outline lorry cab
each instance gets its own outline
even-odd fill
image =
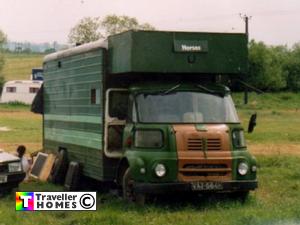
[[[226,86],[218,84],[204,84],[188,83],[160,84],[151,83],[131,86],[128,90],[108,90],[108,103],[110,107],[106,107],[109,120],[114,122],[107,124],[107,144],[118,140],[118,147],[108,145],[106,149],[108,155],[121,157],[124,168],[120,172],[120,185],[127,185],[126,198],[135,198],[136,194],[159,194],[182,191],[208,191],[235,192],[242,197],[246,197],[249,191],[257,188],[256,173],[256,161],[247,150],[244,134],[244,130],[239,120],[234,104],[230,95],[230,91]],[[131,186],[123,175],[127,173],[134,181]],[[119,102],[114,101],[114,96],[119,95]]]
[[[161,194],[173,192],[233,192],[243,196],[257,187],[256,172],[256,161],[247,149],[243,130],[230,95],[230,90],[221,81],[223,77],[231,78],[247,75],[247,38],[245,34],[188,32],[129,31],[111,36],[105,42],[99,41],[48,55],[44,58],[43,112],[43,145],[44,151],[66,156],[67,163],[76,162],[81,166],[81,175],[103,182],[115,182],[122,188],[124,198],[133,200],[140,199],[148,194]]]

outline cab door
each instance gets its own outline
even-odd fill
[[[114,158],[118,158],[122,156],[123,152],[122,144],[123,142],[123,134],[126,122],[128,115],[128,99],[129,94],[127,89],[108,89],[106,93],[105,122],[104,146],[104,151],[107,157]]]

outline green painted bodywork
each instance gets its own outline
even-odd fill
[[[108,50],[102,47],[88,49],[79,53],[75,51],[71,54],[63,54],[45,60],[44,67],[44,122],[43,137],[44,150],[56,153],[61,149],[67,149],[69,161],[76,161],[82,164],[83,175],[102,181],[113,181],[116,177],[120,160],[126,159],[130,166],[133,178],[140,182],[176,182],[178,175],[178,165],[175,135],[171,124],[144,124],[127,121],[123,134],[123,156],[115,159],[107,157],[104,152],[104,138],[105,104],[106,100],[104,96],[108,88],[128,88],[129,93],[133,96],[141,92],[166,91],[178,84],[176,80],[168,79],[178,72],[182,75],[179,90],[188,91],[202,91],[195,85],[200,84],[223,95],[229,94],[228,88],[218,84],[206,84],[199,80],[185,80],[185,74],[246,74],[247,57],[246,36],[241,34],[192,33],[176,32],[130,32],[110,37],[108,41]],[[137,148],[132,145],[128,146],[126,141],[133,138],[135,129],[157,129],[163,133],[164,144],[160,149]],[[255,160],[245,148],[238,149],[231,145],[233,164],[232,180],[256,180],[256,173],[250,173],[242,177],[237,174],[237,166],[239,162],[246,161],[251,166],[256,164]],[[154,166],[159,163],[164,163],[168,169],[165,177],[159,179],[154,173]],[[197,45],[201,46],[191,52],[186,52],[180,48],[182,44]],[[150,83],[151,73],[163,77],[168,74],[169,78],[163,82],[159,79]],[[100,90],[97,94],[97,104],[91,103],[92,95],[91,90]],[[227,124],[231,132],[235,129],[242,129],[241,124]],[[197,130],[205,130],[205,124],[195,124]],[[143,76],[142,82],[135,82],[135,78]],[[141,174],[141,168],[145,168],[147,173]],[[123,73],[129,75],[122,80]],[[194,64],[188,61],[195,60]],[[126,79],[131,76],[131,80]]]
[[[257,163],[255,157],[253,157],[247,149],[247,147],[237,148],[233,145],[231,140],[231,148],[233,161],[232,172],[233,180],[256,180],[256,170],[255,172],[251,172],[251,168],[252,166],[256,166]],[[244,176],[239,175],[237,171],[238,171],[238,164],[241,162],[246,162],[249,166],[249,172]],[[243,130],[243,127],[239,124],[228,124],[228,126],[230,130],[230,137],[232,141],[232,131],[235,130]]]
[[[159,149],[150,149],[136,148],[133,146],[129,148],[125,148],[125,157],[128,159],[133,176],[136,181],[145,182],[177,182],[178,168],[177,156],[176,139],[171,124],[139,124],[135,125],[131,124],[128,124],[125,130],[124,138],[126,141],[128,137],[133,137],[135,129],[139,129],[160,130],[163,132],[164,140],[164,146]],[[238,169],[238,164],[241,162],[247,162],[250,169],[252,166],[256,166],[256,160],[249,152],[246,147],[240,148],[235,148],[231,143],[232,163],[232,180],[256,180],[256,172],[252,172],[249,168],[249,172],[244,176],[239,175],[237,171]],[[167,169],[167,173],[165,177],[159,179],[154,173],[154,168],[158,163],[162,163],[166,165]],[[230,133],[236,129],[242,129],[241,124],[228,124],[229,129]],[[140,172],[141,168],[146,168],[146,174],[141,174]],[[195,126],[205,127],[205,124],[195,124]]]
[[[135,180],[143,182],[177,182],[178,168],[176,140],[173,130],[172,124],[145,124],[128,124],[125,129],[124,136],[124,140],[127,140],[129,137],[134,138],[134,131],[137,129],[161,130],[163,132],[164,142],[164,146],[160,149],[150,149],[136,148],[133,146],[125,148],[125,157],[127,158],[132,169],[132,174]],[[232,180],[256,180],[256,172],[251,172],[251,167],[256,165],[256,159],[251,155],[246,146],[241,148],[236,148],[232,143],[232,130],[244,130],[240,123],[232,123],[227,125],[230,133],[230,147],[232,158]],[[133,85],[130,89],[130,92],[134,94],[139,93],[151,93],[159,91],[163,92],[170,89],[175,84],[159,84],[150,83],[137,86]],[[159,163],[164,163],[166,166],[168,171],[166,176],[162,178],[158,178],[154,173],[154,166]],[[229,95],[230,93],[229,89],[225,86],[217,84],[204,85],[209,89],[216,91],[225,95]],[[249,166],[249,172],[244,176],[238,175],[238,164],[241,162],[246,162]],[[190,83],[183,83],[176,91],[201,91],[192,84]],[[195,124],[196,129],[200,131],[206,130],[205,123],[201,123]],[[146,168],[146,174],[140,174],[140,168]],[[125,141],[123,146],[126,146]]]
[[[109,72],[114,74],[134,72],[137,73],[180,73],[213,74],[246,74],[247,68],[247,38],[245,34],[213,33],[172,32],[164,32],[142,31],[136,32],[130,31],[118,35],[112,36],[108,39],[109,51]],[[179,51],[180,44],[188,47],[195,46],[200,48],[200,51]]]
[[[152,148],[137,148],[133,146],[125,148],[125,157],[128,159],[132,173],[132,175],[137,181],[146,182],[175,182],[177,178],[177,160],[176,141],[175,136],[173,130],[171,126],[166,124],[128,124],[125,129],[124,136],[124,140],[126,140],[134,135],[134,131],[138,129],[143,129],[158,130],[162,131],[164,143],[162,147],[158,149]],[[166,165],[168,169],[166,176],[162,178],[158,178],[154,173],[154,168],[158,163],[162,163]],[[146,168],[146,175],[140,173],[140,168]]]
[[[101,101],[97,104],[91,104],[91,89],[103,89],[103,77],[104,49],[99,49],[87,53],[63,58],[51,61],[45,63],[44,68],[44,149],[48,151],[56,152],[60,149],[67,149],[69,160],[77,161],[83,164],[83,174],[96,179],[103,179],[104,177],[102,144],[103,138],[103,102]]]

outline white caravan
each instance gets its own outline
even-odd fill
[[[43,82],[42,81],[24,80],[16,80],[12,81],[9,81],[4,84],[1,97],[1,103],[16,102],[21,102],[27,104],[31,104],[33,100],[41,86]]]

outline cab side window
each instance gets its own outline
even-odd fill
[[[112,117],[117,118],[120,120],[126,120],[128,115],[128,100],[129,96],[128,92],[120,91],[111,91],[109,95],[109,116]]]

